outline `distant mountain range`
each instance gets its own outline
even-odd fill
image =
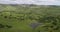
[[[0,5],[5,6],[3,5],[8,6],[23,6],[27,7],[28,5],[28,7],[32,6],[36,6],[45,7],[53,7],[60,6],[60,5],[42,5],[30,4],[0,4]]]

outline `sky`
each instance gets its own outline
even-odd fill
[[[43,5],[60,5],[60,0],[0,0],[0,4],[32,4]]]

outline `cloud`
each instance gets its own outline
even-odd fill
[[[9,3],[13,4],[17,3],[9,0],[0,0],[0,4],[11,4]]]
[[[60,4],[60,1],[58,0],[0,0],[0,3],[7,4],[30,4],[34,3],[32,4],[42,5],[60,5],[59,2]]]

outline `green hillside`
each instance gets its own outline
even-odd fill
[[[45,6],[47,5],[26,5],[28,4],[24,5],[25,4],[21,5],[15,5],[9,4],[11,5],[4,4],[0,4],[0,32],[59,32],[60,30],[60,6],[50,5]]]

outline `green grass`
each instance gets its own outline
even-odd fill
[[[1,8],[0,13],[0,24],[2,24],[6,27],[4,28],[0,28],[0,32],[40,32],[38,31],[45,32],[49,32],[51,31],[49,30],[53,30],[53,32],[57,32],[60,31],[60,28],[59,30],[55,30],[51,29],[50,27],[51,25],[55,26],[52,24],[50,24],[54,21],[48,22],[49,20],[48,18],[47,21],[48,19],[47,23],[44,19],[46,19],[44,18],[49,16],[56,17],[57,19],[57,16],[59,16],[59,15],[60,13],[60,5],[59,7],[57,6],[58,7],[54,6],[55,7],[51,6],[52,7],[48,6],[50,7],[40,6],[39,7],[37,5],[36,7],[37,7],[39,8],[35,8],[27,7],[23,7],[19,5],[15,6],[6,5],[2,6],[4,5],[0,6],[1,7],[0,10]],[[42,23],[44,24],[40,25],[34,29],[29,25],[32,23],[38,23],[36,22]],[[48,28],[50,29],[47,31],[46,31],[46,27],[43,26],[46,26],[44,25],[49,26]],[[12,28],[7,28],[6,25],[12,26]],[[57,24],[58,23],[60,23],[59,21],[60,21],[59,18],[60,19],[60,18],[58,17],[59,19],[58,18]],[[59,25],[60,25],[60,24],[59,24],[55,25],[60,27]],[[45,21],[40,22],[42,21],[40,19],[44,20]],[[34,6],[31,7],[35,7],[36,6]],[[55,19],[55,20],[56,20],[56,19]]]

